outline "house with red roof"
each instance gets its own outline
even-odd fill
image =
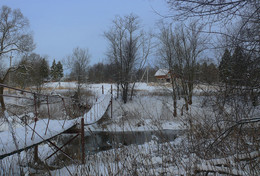
[[[167,69],[160,69],[155,73],[154,77],[155,75],[155,77],[158,81],[159,82],[170,82],[171,78],[170,71]]]

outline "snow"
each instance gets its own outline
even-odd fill
[[[48,82],[50,83],[45,83],[43,87],[46,88],[64,88],[62,89],[67,88],[77,88],[77,83],[75,82]]]
[[[92,107],[88,113],[84,114],[84,116],[83,116],[85,121],[84,122],[86,125],[95,123],[100,120],[105,113],[110,103],[111,98],[111,94],[103,94],[98,100]],[[78,118],[78,123],[80,123],[81,118]]]
[[[155,141],[147,142],[142,145],[132,145],[125,147],[117,148],[101,152],[91,155],[87,157],[87,161],[85,165],[70,165],[54,171],[50,171],[52,175],[67,175],[69,170],[72,174],[76,174],[97,175],[143,175],[179,175],[186,169],[181,166],[173,165],[172,159],[174,156],[173,152],[167,156],[162,157],[160,152],[164,148],[166,149],[174,146],[180,139],[177,138],[175,141],[169,143],[159,144]]]
[[[32,137],[34,129],[34,124],[31,124],[26,127],[15,128],[14,130],[14,134],[13,136],[11,131],[5,131],[0,133],[1,137],[0,142],[0,157],[2,157],[18,150],[20,150],[36,144],[40,143],[45,140],[49,139],[65,131],[75,125],[75,120],[67,120],[63,127],[64,120],[50,120],[48,129],[46,135],[45,132],[47,124],[48,119],[44,119],[42,120],[37,121],[35,130],[33,138]],[[14,135],[16,140],[16,145],[13,141],[14,141]]]
[[[168,74],[169,72],[169,70],[165,69],[159,69],[155,74],[155,76],[164,76]]]
[[[9,130],[0,133],[1,138],[0,139],[0,158],[4,157],[9,154],[19,150],[21,150],[30,146],[41,143],[41,142],[51,138],[69,129],[79,123],[82,117],[78,117],[77,119],[67,120],[51,120],[50,119],[46,135],[45,133],[48,121],[48,119],[44,119],[40,120],[35,123],[30,124],[24,127],[14,128],[12,126],[8,119],[9,115],[5,112],[5,117],[9,123]],[[110,102],[111,96],[109,93],[100,97],[90,111],[83,116],[85,120],[84,119],[85,124],[91,124],[96,122],[101,119],[107,108]],[[36,125],[35,127],[34,129],[34,125]]]
[[[82,87],[91,90],[98,95],[100,95],[102,92],[102,85],[105,93],[109,93],[111,90],[111,84],[113,89],[114,95],[116,92],[116,87],[118,87],[114,84],[102,83],[98,84],[82,84]],[[51,82],[49,83],[45,83],[44,86],[45,89],[50,89],[53,91],[63,89],[73,89],[77,88],[77,83],[75,82]],[[162,87],[160,85],[156,86],[153,86],[146,83],[140,82],[136,82],[135,85],[135,90],[150,91],[158,91],[162,90]],[[132,86],[130,83],[130,87]]]
[[[165,105],[171,101],[171,97],[166,98],[158,96],[140,96],[136,95],[133,101],[129,101],[127,104],[122,104],[120,99],[113,99],[113,116],[111,119],[111,110],[109,107],[107,114],[110,118],[108,123],[102,123],[106,126],[104,129],[102,125],[94,124],[91,126],[89,126],[86,128],[92,131],[118,131],[116,132],[123,131],[145,131],[164,130],[168,129],[173,130],[178,130],[183,129],[182,123],[179,117],[173,118],[172,115],[172,104]]]
[[[182,120],[187,115],[192,113],[195,122],[197,118],[202,120],[201,114],[210,117],[215,114],[206,107],[202,107],[202,101],[201,94],[216,91],[216,87],[204,85],[197,85],[194,90],[194,94],[193,103],[189,110],[184,112],[184,116],[180,116],[180,112],[183,104],[183,100],[178,100],[177,117],[172,117],[173,106],[171,97],[166,95],[161,96],[152,93],[163,93],[170,91],[169,87],[152,84],[141,83],[137,82],[135,86],[136,91],[134,99],[126,104],[122,104],[120,99],[116,99],[116,85],[112,84],[113,92],[113,118],[110,114],[110,107],[107,109],[110,99],[111,84],[87,84],[82,86],[94,92],[99,99],[93,105],[91,110],[83,116],[87,125],[85,131],[107,131],[151,131],[168,129],[173,130],[186,130]],[[247,171],[243,172],[236,168],[231,168],[217,165],[224,165],[229,164],[234,165],[237,158],[250,157],[258,157],[260,152],[253,152],[248,154],[231,156],[232,157],[207,160],[201,159],[194,154],[188,154],[183,156],[180,150],[185,150],[186,136],[179,136],[173,141],[160,144],[154,136],[152,141],[139,145],[122,146],[109,150],[100,152],[86,156],[87,163],[85,165],[73,164],[51,171],[51,175],[70,175],[69,171],[74,175],[151,175],[183,175],[193,173],[194,169],[211,171],[225,172],[228,174],[236,174],[244,175]],[[18,144],[14,145],[12,132],[5,136],[6,132],[0,133],[0,147],[7,151],[15,150],[19,147],[24,147],[25,143],[30,145],[38,142],[48,137],[59,133],[61,124],[63,124],[63,120],[50,121],[50,130],[44,135],[47,121],[47,118],[37,122],[39,137],[36,133],[33,140],[30,139],[34,122],[28,128],[22,127],[17,122],[17,125],[3,123],[0,128],[5,129],[13,128]],[[58,93],[59,90],[75,89],[78,86],[73,82],[68,83],[64,82],[58,83],[46,83],[44,87]],[[8,169],[10,167],[19,170],[19,166],[13,166],[18,162],[17,155],[15,155],[4,158],[0,164],[4,163]],[[41,144],[39,147],[39,156],[42,161],[54,151],[46,144]],[[64,128],[69,128],[70,126],[80,122],[80,118],[73,120],[67,120]],[[105,112],[107,120],[102,119],[102,123],[94,123],[102,117]],[[21,153],[22,162],[25,157],[29,152],[25,151]],[[48,159],[49,163],[55,162],[55,157]],[[105,95],[102,95],[102,86],[104,87]],[[7,115],[9,121],[14,118]],[[25,173],[30,174],[30,169]],[[15,120],[19,121],[19,117]]]

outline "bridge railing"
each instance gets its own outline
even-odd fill
[[[39,93],[26,90],[17,88],[2,84],[0,84],[0,86],[6,88],[10,90],[16,91],[16,93],[19,92],[22,94],[18,96],[10,93],[6,94],[1,94],[0,96],[18,99],[24,99],[29,100],[33,102],[32,106],[34,107],[34,126],[33,126],[31,139],[33,140],[35,134],[35,130],[39,116],[39,108],[40,104],[45,104],[44,101],[46,101],[47,109],[47,116],[48,120],[46,125],[45,132],[44,134],[46,135],[51,117],[50,110],[50,103],[49,101],[50,97],[63,100],[66,98],[67,100],[67,97],[63,97],[59,95],[47,95]],[[26,121],[23,121],[25,126],[27,126],[28,125]],[[7,108],[6,110],[10,112]],[[30,106],[29,104],[28,106]]]
[[[68,118],[72,118],[72,114],[71,110],[72,106],[68,103],[76,100],[75,98],[62,96],[59,94],[50,95],[41,93],[34,92],[27,90],[21,89],[3,84],[0,84],[0,87],[2,87],[21,93],[20,95],[15,95],[10,93],[6,94],[0,94],[0,96],[18,99],[23,99],[27,100],[32,101],[32,103],[34,114],[34,121],[33,132],[31,138],[32,140],[34,136],[34,132],[37,125],[37,121],[39,120],[39,106],[45,104],[47,108],[47,114],[46,118],[48,119],[46,125],[45,132],[44,134],[46,135],[48,130],[50,121],[53,117],[50,110],[50,105],[54,103],[61,103],[62,107],[64,111],[64,116],[61,116],[64,120],[62,124],[61,124],[63,128]],[[99,116],[100,110],[104,109],[103,101],[105,101],[106,97],[100,99],[96,98],[96,102],[94,102],[88,116],[85,116],[92,122],[97,120],[94,119],[98,119],[98,114]],[[112,84],[111,86],[111,90],[105,90],[104,86],[103,86],[97,91],[102,91],[103,97],[105,92],[107,96],[111,96],[107,94],[112,94]],[[87,119],[86,123],[89,120]],[[25,125],[29,125],[27,124],[25,123]],[[53,100],[55,99],[56,101]]]
[[[21,89],[9,86],[2,84],[0,84],[2,87],[16,91],[15,93],[20,92],[22,93],[20,95],[16,95],[12,92],[8,93],[6,91],[0,96],[19,99],[23,99],[31,101],[32,111],[35,113],[33,118],[34,122],[30,124],[25,121],[23,124],[26,127],[23,133],[16,134],[19,139],[24,140],[17,142],[20,144],[16,145],[16,150],[9,148],[0,152],[1,154],[0,159],[7,156],[11,154],[22,150],[29,147],[27,146],[32,146],[36,145],[36,149],[40,141],[45,141],[46,139],[50,139],[50,135],[53,135],[53,130],[49,129],[49,125],[53,127],[55,123],[60,125],[60,132],[55,131],[55,135],[59,134],[66,130],[70,128],[72,123],[74,124],[78,123],[79,125],[81,119],[81,131],[82,141],[84,140],[84,118],[87,124],[93,123],[99,120],[101,114],[108,108],[109,102],[112,102],[112,84],[111,86],[111,90],[107,90],[105,95],[104,87],[102,85],[102,96],[93,103],[92,107],[88,113],[86,113],[81,117],[75,120],[71,120],[66,124],[67,117],[71,117],[71,110],[69,106],[68,101],[73,101],[73,98],[59,95],[48,95]],[[51,123],[54,123],[50,125],[53,115],[50,110],[52,104],[58,102],[59,102],[64,110],[65,114],[63,121],[56,120]],[[45,120],[40,120],[38,123],[40,123],[37,128],[37,121],[39,120],[39,101],[41,105],[46,105],[47,109],[47,114]],[[56,149],[64,153],[61,149],[62,147],[57,146],[49,140],[46,140],[51,144],[49,145],[55,146]],[[27,134],[26,129],[29,129],[30,133],[24,139],[22,139],[20,135]],[[2,146],[7,146],[4,144],[9,144],[8,140],[4,142],[2,140]],[[14,116],[18,117],[21,121],[23,120],[16,115]],[[13,137],[14,142],[16,139],[16,137]],[[83,141],[81,146],[84,146]],[[46,127],[43,127],[45,123]],[[65,129],[61,130],[61,127]]]

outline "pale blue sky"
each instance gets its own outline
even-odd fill
[[[104,31],[108,30],[115,15],[123,16],[132,13],[138,15],[142,21],[142,25],[147,29],[155,29],[155,24],[161,17],[155,13],[153,9],[163,14],[166,14],[168,10],[164,0],[0,0],[0,5],[7,5],[13,9],[20,8],[25,17],[29,18],[30,24],[30,29],[32,30],[36,47],[35,52],[42,55],[48,55],[50,62],[55,58],[57,60],[61,60],[67,55],[72,53],[72,49],[78,46],[82,48],[88,48],[92,56],[91,60],[91,64],[103,61],[105,58],[105,54],[107,46],[107,42],[103,36]]]

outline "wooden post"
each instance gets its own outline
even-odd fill
[[[31,138],[32,141],[34,138],[34,134],[36,126],[36,124],[38,120],[37,104],[37,99],[36,101],[37,98],[35,92],[34,95],[34,100],[35,114],[35,120],[34,118],[35,121],[33,130]]]
[[[11,76],[10,78],[11,74],[8,74],[8,82],[10,86],[11,84]],[[10,63],[10,69],[12,66],[12,61],[13,55],[12,57],[12,52],[11,50]],[[9,87],[8,89],[8,93],[10,94],[11,93],[11,89]]]
[[[94,120],[95,122],[98,116],[98,110],[97,97],[96,99],[96,105],[97,105],[95,109],[94,110],[96,109],[96,113],[95,111],[96,116],[94,116]]]
[[[45,132],[45,136],[47,133],[47,131],[50,119],[51,115],[50,117],[50,111],[49,106],[48,95],[46,98],[47,103],[48,115],[48,120]]]
[[[111,120],[113,115],[112,110],[113,110],[112,105],[112,97],[111,99],[110,105],[111,107]]]
[[[112,107],[113,93],[112,84],[111,85],[111,99],[110,103],[111,109],[111,118],[112,120],[113,113],[112,112],[113,108]]]
[[[119,84],[117,84],[117,100],[119,97]]]
[[[85,148],[84,133],[84,118],[81,118],[81,142],[82,156],[82,164],[85,164]]]
[[[37,144],[34,148],[34,162],[38,162],[39,158],[38,157],[38,146]]]
[[[104,94],[104,86],[102,84],[102,94]]]
[[[95,109],[95,104],[93,107],[93,112],[94,110],[93,115],[93,120],[95,120],[95,114],[96,110]]]

